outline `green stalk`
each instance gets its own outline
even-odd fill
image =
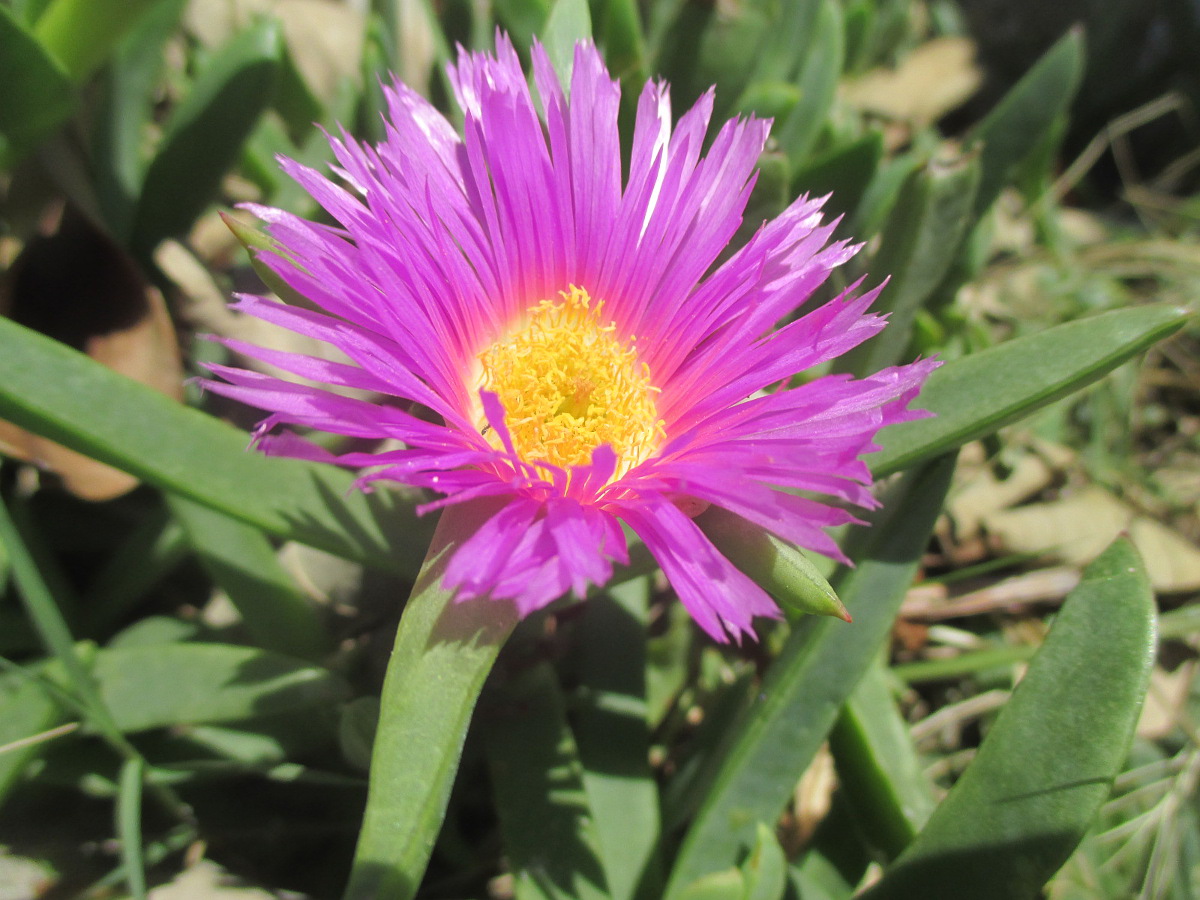
[[[484,599],[459,603],[440,583],[452,554],[486,517],[478,503],[451,507],[443,513],[399,626],[382,691],[380,718],[373,749],[367,804],[345,900],[406,900],[416,893],[442,822],[473,709],[495,657],[519,618],[512,603]]]
[[[124,736],[101,698],[89,671],[77,654],[74,640],[60,610],[27,548],[5,504],[0,499],[0,543],[7,548],[14,580],[27,613],[47,650],[62,666],[72,693],[89,725],[127,762],[138,762],[144,769],[145,761],[139,752]],[[182,822],[190,824],[193,820],[191,809],[166,786],[154,787],[154,794],[163,807]]]

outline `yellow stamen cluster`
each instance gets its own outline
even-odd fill
[[[497,395],[505,410],[507,423],[516,451],[526,462],[543,462],[564,468],[590,463],[592,450],[608,443],[618,457],[616,478],[654,454],[664,438],[663,422],[658,416],[649,368],[637,358],[633,336],[624,342],[616,336],[614,323],[602,319],[603,300],[594,304],[586,290],[573,286],[554,300],[544,300],[530,309],[521,324],[479,354],[482,369],[478,386]],[[497,449],[501,444],[498,435],[484,431]]]

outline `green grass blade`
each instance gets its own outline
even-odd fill
[[[1125,762],[1148,684],[1155,648],[1155,605],[1144,567],[1129,541],[1121,538],[1086,570],[1081,584],[1069,596],[1043,646],[985,740],[976,757],[912,845],[862,898],[868,900],[915,897],[970,897],[981,900],[1035,897],[1083,836]]]
[[[847,554],[858,564],[834,583],[854,618],[853,625],[825,617],[809,619],[791,634],[780,656],[768,671],[754,703],[728,731],[733,737],[727,752],[716,758],[701,808],[683,842],[665,896],[675,900],[689,883],[736,863],[740,854],[754,845],[757,823],[774,824],[800,776],[834,724],[840,709],[888,636],[895,615],[914,574],[946,492],[954,466],[953,458],[945,458],[906,475],[888,498],[873,527],[854,532]]]
[[[66,681],[70,691],[82,704],[94,726],[100,731],[116,735],[118,731],[100,697],[91,674],[77,654],[75,642],[50,590],[41,575],[4,503],[0,499],[0,543],[5,546],[10,557],[14,581],[29,618],[33,623],[48,653],[56,659],[66,675]]]
[[[212,417],[180,405],[149,388],[117,374],[64,345],[0,317],[0,417],[130,473],[158,487],[193,500],[279,536],[293,539],[344,556],[414,575],[433,523],[417,520],[404,493],[381,490],[369,495],[351,489],[352,475],[332,467],[264,457],[246,450],[249,436]]]
[[[246,629],[261,647],[304,658],[319,658],[331,649],[317,610],[284,570],[271,543],[260,530],[187,499],[175,496],[169,500],[171,508],[187,532],[190,542],[213,579],[227,594],[241,616]]]
[[[934,413],[933,417],[892,426],[881,431],[878,442],[883,449],[865,458],[877,478],[894,473],[991,433],[1095,381],[1135,355],[1180,329],[1189,318],[1187,311],[1167,304],[1112,311],[1063,324],[1037,334],[1024,336],[950,362],[932,374],[914,405]]]
[[[0,810],[11,789],[16,785],[27,766],[47,748],[47,742],[29,740],[65,722],[67,714],[37,680],[14,672],[0,677]]]
[[[141,811],[143,779],[146,764],[139,758],[126,760],[121,769],[116,807],[116,823],[126,883],[133,900],[146,900],[146,881],[142,842]]]
[[[583,784],[583,772],[574,738],[566,720],[565,704],[553,668],[542,662],[505,684],[489,705],[490,715],[483,721],[486,751],[504,846],[514,878],[514,896],[519,900],[599,900],[609,897],[600,852]]]

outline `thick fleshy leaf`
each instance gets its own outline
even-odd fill
[[[744,900],[779,900],[783,897],[787,881],[787,858],[772,828],[759,822],[757,829],[756,843],[741,868],[745,884]]]
[[[1085,59],[1082,32],[1077,29],[1070,32],[1055,44],[969,135],[967,146],[981,144],[981,176],[974,204],[975,218],[989,208],[1021,162],[1041,145],[1059,118],[1066,113],[1082,78]]]
[[[52,741],[38,741],[37,737],[65,721],[67,714],[40,684],[13,671],[0,678],[0,808],[26,768],[48,747],[52,745]]]
[[[574,59],[574,50],[577,42],[589,40],[591,36],[591,17],[586,0],[556,0],[540,34],[547,53],[565,91],[569,92]]]
[[[303,658],[317,658],[332,649],[312,601],[303,594],[284,570],[271,543],[260,530],[186,498],[176,496],[169,500],[172,510],[185,529],[190,542],[217,585],[224,590],[239,613],[247,630],[260,647]]]
[[[826,122],[842,69],[844,49],[841,5],[833,0],[825,0],[821,3],[814,25],[814,30],[802,68],[796,81],[801,98],[792,108],[788,115],[773,131],[773,135],[793,164],[799,164],[810,154]]]
[[[577,748],[566,719],[565,704],[553,669],[544,662],[522,673],[492,697],[496,705],[484,722],[485,747],[505,851],[514,874],[513,890],[517,900],[604,900],[608,895],[596,833],[590,817]]]
[[[309,708],[323,708],[347,697],[350,690],[343,680],[329,671],[297,659],[250,647],[205,643],[171,643],[96,650],[90,667],[101,698],[122,732],[133,732],[174,725],[234,721]]]
[[[35,24],[34,33],[49,55],[54,58],[74,82],[81,83],[109,56],[118,42],[154,4],[170,0],[52,0]]]
[[[711,507],[694,521],[720,551],[738,568],[771,594],[787,614],[809,614],[833,616],[849,622],[850,617],[836,593],[822,574],[801,550],[731,512],[718,507]]]
[[[865,458],[876,477],[883,477],[991,433],[1095,381],[1135,355],[1181,328],[1188,318],[1186,310],[1166,305],[1152,305],[1137,308],[1117,310],[1057,326],[1040,333],[1017,338],[946,364],[931,375],[913,406],[929,411],[934,416],[887,427],[877,437],[882,450]]]
[[[914,839],[934,808],[932,789],[922,770],[907,724],[901,716],[888,685],[888,672],[878,658],[860,681],[846,704],[830,737],[830,745],[836,762],[840,785],[852,808],[856,822],[870,843],[892,859]]]
[[[389,491],[371,495],[351,490],[354,477],[333,467],[265,457],[246,451],[249,436],[211,417],[183,406],[134,381],[122,377],[68,347],[0,317],[0,417],[130,473],[158,487],[192,499],[275,534],[412,575],[433,523],[417,519],[402,492]]]
[[[970,765],[911,846],[862,897],[867,900],[928,896],[1008,899],[1035,896],[1083,836],[1125,762],[1146,691],[1155,653],[1155,602],[1141,561],[1128,540],[1120,539],[1085,571],[1081,584],[1071,593],[1045,642]]]
[[[382,692],[380,718],[372,753],[368,798],[345,900],[374,900],[384,897],[406,900],[416,893],[442,822],[474,706],[490,668],[518,618],[513,604],[485,599],[455,603],[454,593],[441,587],[447,562],[488,515],[470,503],[446,509],[399,625]]]
[[[149,254],[161,239],[183,233],[214,198],[221,179],[235,162],[258,117],[273,98],[283,47],[279,23],[266,19],[240,33],[219,52],[197,77],[185,99],[174,109],[164,129],[163,141],[147,172],[135,216],[132,235],[132,248],[144,255]]]
[[[964,236],[972,224],[971,210],[980,175],[978,157],[969,155],[945,160],[935,159],[909,177],[901,191],[881,236],[880,248],[869,263],[872,271],[890,274],[891,280],[872,310],[889,316],[887,328],[837,361],[836,370],[864,376],[900,362],[909,341],[912,324],[916,315],[942,281]]]
[[[661,824],[658,789],[650,763],[651,740],[646,695],[647,649],[647,614],[651,579],[644,577],[608,588],[607,597],[589,598],[578,624],[578,698],[572,698],[572,725],[583,770],[583,783],[611,900],[653,897],[660,893],[663,875],[660,856]]]
[[[112,60],[103,72],[100,95],[91,144],[91,161],[96,181],[96,190],[107,224],[118,239],[128,241],[133,223],[133,216],[145,171],[145,140],[147,128],[153,116],[156,99],[155,83],[164,64],[164,45],[178,25],[186,0],[160,0],[117,45]]]
[[[941,506],[954,468],[954,458],[945,458],[906,475],[896,486],[870,529],[858,529],[847,543],[849,555],[858,565],[835,580],[838,591],[856,620],[849,624],[825,617],[808,619],[795,629],[744,713],[726,732],[733,737],[726,752],[714,758],[697,788],[704,790],[702,804],[679,852],[666,895],[671,900],[681,897],[686,884],[737,862],[742,852],[753,846],[757,822],[773,824],[786,804],[794,786],[833,725],[841,707],[889,634],[892,621],[914,574]]]
[[[0,163],[11,163],[44,135],[67,119],[76,104],[76,94],[69,78],[33,35],[18,21],[7,7],[0,5],[0,83],[5,87],[0,92]]]

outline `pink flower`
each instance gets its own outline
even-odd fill
[[[228,347],[305,378],[379,398],[358,399],[237,368],[210,366],[222,380],[207,387],[272,413],[255,432],[262,451],[371,469],[359,481],[394,480],[442,494],[424,510],[488,496],[498,509],[456,553],[444,577],[460,598],[511,599],[523,614],[610,578],[613,562],[628,560],[621,520],[640,536],[699,625],[719,642],[751,633],[753,617],[780,615],[767,593],[722,557],[689,515],[715,503],[793,543],[841,559],[825,529],[853,519],[843,506],[872,507],[870,472],[862,461],[880,427],[915,416],[907,408],[935,361],[891,368],[861,380],[828,375],[788,389],[790,376],[836,357],[880,331],[885,321],[866,312],[879,289],[857,296],[854,290],[790,318],[857,247],[828,241],[835,225],[821,223],[821,200],[799,199],[723,263],[716,264],[740,224],[770,123],[753,118],[725,123],[702,154],[712,108],[710,91],[673,126],[667,87],[650,82],[640,95],[627,177],[623,177],[617,122],[620,92],[593,46],[577,47],[568,101],[541,46],[532,49],[536,106],[513,46],[500,36],[496,55],[460,53],[450,73],[465,120],[462,137],[428,102],[400,83],[388,89],[387,139],[376,147],[332,137],[336,180],[287,159],[281,165],[339,224],[331,228],[276,209],[253,207],[283,250],[262,256],[274,272],[325,312],[314,312],[247,295],[238,299],[240,311],[328,343],[351,359],[350,365],[224,341]],[[283,424],[362,438],[390,439],[402,448],[333,456],[295,435],[270,433]]]

